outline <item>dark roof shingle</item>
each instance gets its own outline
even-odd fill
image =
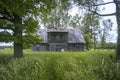
[[[78,29],[73,29],[59,30],[45,29],[41,29],[38,31],[38,35],[44,40],[44,43],[47,43],[47,32],[68,32],[68,39],[69,37],[68,42],[69,43],[85,43],[84,37],[83,36],[80,30]]]

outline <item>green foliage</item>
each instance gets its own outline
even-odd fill
[[[91,39],[98,34],[99,30],[99,17],[95,15],[92,13],[86,13],[85,12],[84,17],[82,20],[83,27],[82,25],[81,30],[82,30],[84,34],[89,34],[89,35]]]
[[[104,49],[116,49],[117,43],[114,43],[110,42],[108,43],[104,43]],[[100,42],[98,45],[97,43],[97,49],[102,49],[103,47]]]
[[[95,26],[99,25],[99,17],[95,15],[92,13],[86,13],[85,12],[84,17],[82,21],[82,23],[83,23],[85,27],[90,27],[91,26],[95,27]]]
[[[28,34],[32,33],[37,32],[37,27],[38,29],[37,25],[38,27],[38,21],[37,21],[31,17],[27,17],[29,18],[25,18],[24,25],[23,23],[24,31],[23,29],[24,33]]]
[[[22,36],[22,34],[29,36],[33,36],[32,34],[33,34],[37,31],[38,27],[38,16],[44,14],[44,13],[46,10],[50,12],[52,8],[54,8],[56,6],[55,2],[56,4],[55,0],[49,0],[51,1],[45,0],[18,0],[10,1],[0,0],[0,21],[1,19],[0,24],[0,29],[5,30],[12,30],[7,32],[7,35],[2,32],[0,32],[1,37],[2,36],[0,41],[4,42],[8,41],[8,42],[10,41],[15,42],[19,42],[23,43],[22,42],[20,38],[22,37],[18,37],[21,36]],[[10,34],[12,35],[8,35],[8,33]],[[38,37],[35,36],[34,34],[35,37],[36,38]],[[26,41],[27,43],[28,41],[28,40]],[[18,35],[19,35],[19,36],[15,36]],[[35,38],[33,37],[31,37],[33,38]],[[25,41],[25,39],[23,40]],[[33,39],[35,40],[37,39],[35,39]]]
[[[108,42],[110,43],[106,43],[106,48],[111,49],[116,49],[117,43]]]
[[[55,4],[54,5],[52,4],[51,6],[51,3],[55,3],[55,1],[53,0],[50,1],[46,0],[23,0],[25,1],[21,0],[16,0],[12,1],[8,0],[10,1],[0,0],[1,4],[2,8],[3,6],[3,11],[4,9],[9,10],[9,13],[14,14],[11,12],[14,12],[18,15],[22,17],[24,16],[25,18],[25,15],[29,15],[29,13],[35,13],[35,15],[38,14],[36,15],[40,14],[37,12],[41,10],[38,8],[45,6],[47,6],[47,9],[49,9],[53,8]],[[41,6],[38,6],[39,5]]]
[[[10,42],[14,39],[10,36],[12,35],[7,31],[1,31],[0,34],[0,42]]]
[[[12,50],[10,49],[6,49],[3,51],[4,50],[0,50],[0,79],[3,80],[118,80],[120,79],[119,74],[120,76],[120,73],[118,69],[120,69],[120,64],[115,62],[114,63],[115,57],[115,55],[113,50],[111,51],[95,51],[77,52],[32,52],[29,50],[25,50],[24,53],[25,54],[24,58],[18,59],[12,57]],[[109,57],[110,56],[112,57]]]
[[[38,21],[34,20],[34,19],[30,17],[26,19],[23,25],[24,26],[23,35],[24,33],[23,38],[23,47],[25,48],[29,48],[33,45],[32,44],[41,42],[41,40],[37,34],[36,33],[38,29],[39,28],[35,28],[38,26]]]
[[[49,28],[55,28],[55,29],[60,27],[64,27],[62,28],[67,27],[67,25],[69,21],[69,17],[68,12],[69,8],[71,5],[71,1],[67,0],[69,1],[65,0],[57,0],[56,3],[57,4],[56,7],[57,8],[55,8],[50,12],[48,13],[47,11],[46,13],[41,15],[42,22],[44,26],[44,27]]]
[[[8,42],[10,41],[14,43],[14,57],[22,57],[23,55],[23,44],[25,48],[26,47],[27,47],[31,45],[31,44],[36,42],[37,43],[39,39],[36,38],[39,38],[35,34],[39,26],[38,25],[38,21],[40,20],[38,16],[39,16],[45,13],[49,12],[54,8],[56,4],[55,5],[56,1],[54,0],[48,0],[50,1],[46,0],[14,0],[12,1],[0,0],[0,29],[5,30],[3,31],[7,30],[11,30],[13,32],[7,32],[12,35],[7,35],[2,33],[2,38],[0,38],[1,39],[3,40],[0,40],[5,42],[8,41]],[[33,39],[30,39],[31,38]]]
[[[85,42],[86,40],[85,47],[88,48],[92,48],[93,47],[93,43],[92,38],[91,40],[88,34],[84,34]]]
[[[33,44],[42,42],[43,40],[39,38],[39,36],[30,35],[27,35],[23,36],[23,48],[26,49],[31,48],[31,47]]]
[[[73,16],[70,16],[70,20],[69,25],[74,28],[76,27],[80,28],[81,24],[80,26],[81,22],[81,17],[82,19],[81,15],[77,14],[76,15],[72,17]]]

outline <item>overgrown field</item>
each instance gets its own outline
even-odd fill
[[[25,50],[24,53],[24,57],[20,59],[17,59],[13,58],[12,49],[3,49],[5,50],[0,50],[0,80],[120,80],[120,64],[115,61],[115,51],[111,50],[103,50],[105,51],[100,50],[94,51],[76,52],[32,52],[29,50]]]

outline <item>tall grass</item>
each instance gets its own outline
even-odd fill
[[[4,50],[0,50],[0,80],[120,80],[120,73],[119,68],[120,70],[120,64],[115,62],[115,53],[112,49],[112,51],[104,50],[106,51],[94,51],[76,52],[33,52],[29,50],[25,50],[24,53],[24,57],[20,59],[17,59],[13,58],[12,50],[8,49]]]

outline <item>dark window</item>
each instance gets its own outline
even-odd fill
[[[51,34],[51,38],[55,38],[55,34]]]
[[[66,36],[63,34],[61,34],[60,37],[62,39],[66,39]]]
[[[63,38],[64,35],[63,36],[61,33],[60,38]]]

